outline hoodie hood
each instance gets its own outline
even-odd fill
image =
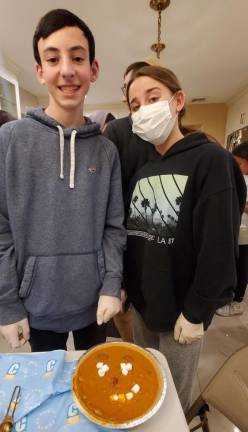
[[[62,124],[58,122],[54,119],[46,114],[44,109],[40,107],[36,108],[32,108],[27,111],[26,118],[30,118],[38,122],[51,129],[51,131],[58,135],[60,156],[60,177],[63,181],[64,177],[64,155],[65,139],[70,139],[70,166],[69,185],[70,189],[74,189],[75,185],[76,154],[75,150],[76,140],[77,138],[84,139],[101,134],[100,128],[98,124],[92,123],[90,119],[85,117],[86,123],[82,126],[78,128],[65,128]]]
[[[168,150],[162,157],[165,158],[169,157],[176,154],[186,152],[191,149],[210,143],[209,139],[204,133],[194,132],[188,134],[171,146]]]
[[[66,128],[60,123],[51,117],[47,115],[45,111],[41,106],[37,108],[31,108],[27,110],[26,117],[37,121],[52,129],[55,133],[59,133],[57,127],[59,126],[63,129],[63,133],[65,138],[69,138],[73,130],[77,130],[77,137],[80,138],[88,138],[88,137],[101,134],[100,127],[97,123],[93,123],[88,117],[84,117],[86,122],[83,126],[76,128],[77,127],[70,128]]]

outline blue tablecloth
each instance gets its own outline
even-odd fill
[[[43,353],[34,353],[31,355],[22,355],[0,354],[0,419],[2,419],[6,413],[10,398],[16,385],[21,385],[21,396],[14,415],[15,423],[14,432],[37,432],[41,431],[52,432],[98,432],[109,431],[109,429],[103,428],[92,423],[81,414],[73,400],[71,392],[71,377],[77,361],[65,361],[65,351],[60,350]]]

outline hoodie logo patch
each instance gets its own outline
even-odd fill
[[[89,168],[88,166],[88,171],[90,174],[94,174],[96,171],[96,166],[90,166]]]

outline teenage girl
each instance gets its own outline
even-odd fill
[[[241,213],[245,202],[245,187],[243,177],[235,160],[229,153],[203,133],[197,132],[187,134],[180,121],[184,113],[185,95],[176,76],[170,70],[160,67],[148,66],[139,70],[128,84],[127,91],[127,100],[132,116],[133,132],[145,141],[152,143],[156,150],[156,156],[142,167],[136,174],[131,185],[129,214],[127,222],[128,232],[128,243],[125,270],[125,286],[134,308],[134,340],[139,345],[153,347],[161,351],[167,358],[184,410],[189,408],[193,380],[196,372],[203,334],[209,325],[217,308],[229,302],[233,297],[236,278],[236,261],[238,249],[238,237]]]

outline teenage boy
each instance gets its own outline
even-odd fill
[[[75,349],[85,349],[105,339],[104,324],[121,310],[120,293],[122,274],[122,257],[126,236],[123,226],[123,207],[121,197],[121,179],[118,155],[115,146],[101,135],[99,126],[83,117],[84,100],[91,83],[97,79],[99,67],[95,57],[94,37],[86,24],[71,12],[59,8],[47,13],[39,22],[34,35],[33,44],[37,75],[40,83],[47,86],[50,101],[45,111],[41,108],[29,110],[24,119],[4,125],[0,133],[0,331],[13,349],[29,340],[33,351],[43,351],[55,349],[65,349],[69,331],[73,332]]]

